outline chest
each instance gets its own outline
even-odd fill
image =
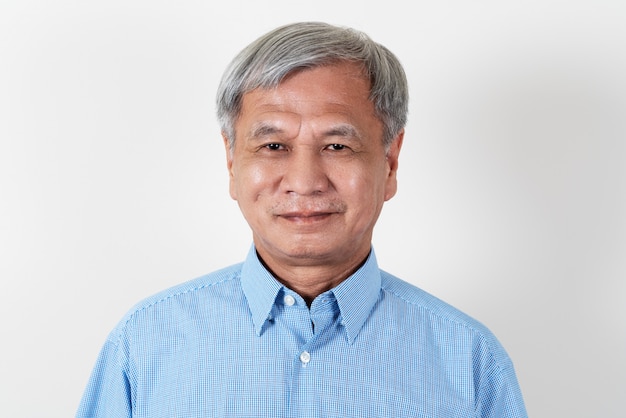
[[[417,326],[409,332],[386,328],[379,324],[366,324],[351,345],[339,317],[328,318],[326,322],[316,325],[304,316],[298,324],[283,323],[278,318],[267,326],[261,336],[255,334],[252,327],[242,325],[191,331],[180,330],[153,348],[154,353],[142,353],[143,362],[134,365],[134,378],[131,382],[135,415],[141,417],[441,417],[472,417],[474,408],[471,353],[466,350],[438,346],[428,329]]]

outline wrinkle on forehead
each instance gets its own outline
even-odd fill
[[[242,99],[242,110],[238,121],[247,120],[248,130],[240,132],[244,138],[255,140],[267,139],[280,140],[295,138],[303,134],[312,138],[328,138],[332,137],[362,141],[368,140],[373,136],[377,137],[382,127],[382,123],[376,114],[374,105],[369,98],[369,81],[364,76],[360,67],[352,63],[343,64],[299,71],[286,78],[277,87],[257,88],[245,93]]]
[[[253,122],[246,136],[252,140],[261,140],[265,138],[278,137],[287,136],[285,137],[297,136],[300,130],[302,122],[302,118],[294,113],[284,112],[273,112],[259,116],[257,121]]]

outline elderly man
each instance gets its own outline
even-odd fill
[[[133,308],[107,338],[81,403],[77,417],[460,417],[526,417],[526,412],[511,361],[492,333],[478,322],[423,291],[379,269],[371,246],[372,232],[383,205],[396,191],[396,175],[406,119],[408,95],[405,74],[395,55],[360,32],[321,23],[299,23],[277,28],[249,45],[230,63],[219,88],[217,102],[230,178],[230,196],[237,201],[252,231],[253,245],[245,261],[155,295]]]

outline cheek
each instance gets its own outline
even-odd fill
[[[254,201],[258,199],[260,195],[269,193],[271,190],[271,185],[273,181],[273,176],[271,172],[263,167],[258,165],[242,165],[236,170],[233,178],[236,192],[239,198],[239,199],[252,200]]]
[[[351,203],[352,208],[360,212],[368,212],[374,210],[378,205],[378,201],[382,199],[384,194],[381,179],[369,170],[365,170],[353,167],[351,170],[342,170],[336,177],[335,187],[341,199]]]
[[[376,166],[351,166],[343,170],[339,177],[339,181],[343,183],[345,192],[358,195],[362,198],[377,198],[382,194],[386,177],[385,171],[382,167]]]

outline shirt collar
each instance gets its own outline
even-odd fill
[[[335,296],[341,314],[342,324],[344,326],[349,344],[352,344],[369,316],[379,296],[381,284],[381,277],[373,248],[366,261],[356,272],[330,291]],[[260,261],[253,244],[242,267],[241,278],[242,288],[249,305],[256,334],[260,336],[268,320],[277,297],[284,287],[281,283],[276,280]]]
[[[258,258],[254,245],[253,244],[242,267],[241,276],[241,280],[242,288],[250,309],[255,330],[257,335],[261,335],[263,327],[269,318],[273,306],[277,296],[283,287],[271,274],[263,265]]]
[[[374,250],[372,249],[365,263],[354,273],[332,290],[338,304],[341,313],[342,323],[345,328],[349,344],[352,344],[366,321],[370,315],[379,297],[381,286],[381,276],[375,255]]]

